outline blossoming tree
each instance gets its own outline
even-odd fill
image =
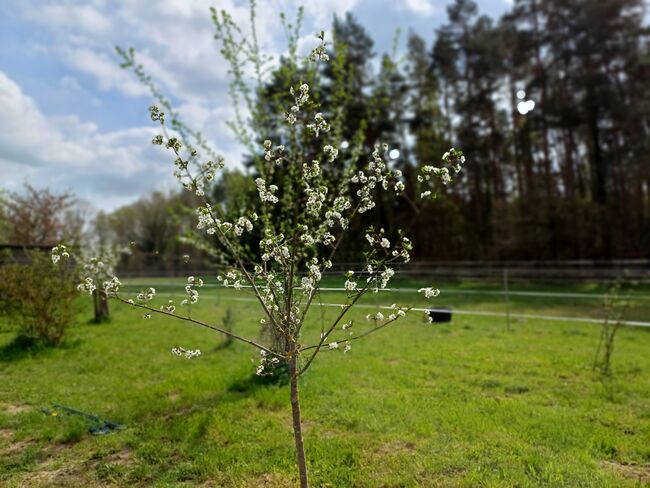
[[[89,273],[79,287],[92,294],[98,287],[112,298],[142,310],[146,317],[157,314],[210,329],[256,348],[260,355],[256,373],[263,376],[280,364],[288,364],[295,449],[301,487],[308,487],[308,473],[302,434],[299,388],[301,379],[323,350],[350,352],[353,343],[394,323],[404,317],[411,308],[394,305],[388,314],[377,313],[370,316],[370,327],[357,332],[349,313],[363,295],[385,289],[395,273],[394,265],[410,261],[411,241],[401,230],[368,228],[365,234],[366,249],[362,268],[349,270],[341,281],[347,298],[327,326],[321,328],[319,339],[311,343],[305,341],[303,332],[318,294],[324,271],[332,268],[338,246],[354,220],[372,210],[380,192],[387,192],[397,198],[407,189],[401,172],[392,168],[385,157],[388,147],[378,145],[365,161],[359,149],[352,147],[344,158],[340,153],[343,141],[327,119],[325,110],[313,102],[310,84],[300,79],[289,91],[292,102],[281,115],[284,125],[279,132],[286,145],[265,139],[260,148],[263,156],[253,176],[259,201],[255,207],[234,217],[206,198],[206,186],[219,177],[225,163],[221,157],[205,161],[200,153],[166,128],[165,113],[155,106],[150,107],[151,118],[162,128],[152,143],[168,148],[174,160],[174,173],[183,187],[204,200],[196,210],[198,230],[204,233],[230,267],[216,277],[223,287],[252,292],[259,306],[260,323],[271,330],[281,343],[271,347],[259,339],[245,337],[214,323],[197,319],[189,313],[189,307],[199,302],[202,279],[190,276],[185,286],[186,296],[179,305],[171,301],[155,305],[156,291],[152,288],[130,297],[121,292],[119,279],[115,275],[98,284]],[[450,183],[452,174],[459,171],[464,158],[460,151],[452,149],[443,156],[441,166],[424,165],[418,178],[420,198],[431,198],[435,193],[434,180]],[[323,32],[306,62],[314,64],[329,61]],[[200,351],[175,347],[173,353],[191,358],[200,355]],[[243,242],[252,235],[259,236],[258,248],[252,249]],[[53,249],[53,260],[68,253],[64,245]],[[424,287],[421,291],[428,299],[439,293],[434,289]]]

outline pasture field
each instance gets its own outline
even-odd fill
[[[508,333],[503,318],[457,314],[451,324],[425,324],[422,313],[412,313],[396,324],[352,345],[351,353],[324,352],[302,380],[301,395],[307,455],[314,487],[592,487],[650,486],[650,328],[621,328],[615,347],[612,377],[602,378],[590,369],[601,328],[589,323],[513,319]],[[78,325],[70,328],[63,346],[46,350],[17,342],[10,323],[0,325],[0,487],[194,486],[217,487],[283,487],[296,485],[288,386],[265,384],[253,376],[258,353],[244,344],[224,345],[222,338],[197,326],[157,316],[144,320],[140,311],[112,302],[112,320],[102,325],[90,324],[90,301],[83,296]],[[258,332],[259,309],[246,293],[206,286],[192,315],[219,323],[230,307],[235,332],[254,338]],[[598,317],[598,301],[546,297],[510,296],[512,312]],[[469,310],[503,312],[502,296],[454,294],[450,291],[477,286],[457,283],[441,286],[444,293],[431,304]],[[416,294],[386,292],[368,296],[352,314],[358,331],[371,326],[364,319],[378,305],[423,305]],[[57,403],[123,424],[126,428],[106,435],[90,435],[88,419],[52,410]],[[133,288],[153,284],[158,290],[157,305],[183,298],[182,281],[132,280]],[[312,343],[319,335],[321,323],[338,311],[336,307],[314,308],[303,342]],[[203,356],[190,360],[173,356],[169,350],[175,346],[203,350]],[[628,318],[650,321],[649,302],[637,301]],[[594,284],[572,288],[547,286],[547,291],[601,292]],[[323,293],[322,303],[342,303],[342,292]],[[421,283],[401,281],[395,285],[418,287]]]

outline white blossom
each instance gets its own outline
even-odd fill
[[[306,125],[307,128],[312,130],[317,138],[321,132],[329,132],[330,126],[324,118],[321,112],[315,114],[314,118],[314,122]]]
[[[309,57],[310,61],[316,62],[320,61],[325,62],[329,61],[329,57],[326,50],[326,45],[324,39],[325,34],[323,30],[315,36],[321,41],[317,47],[313,49]]]
[[[77,290],[81,291],[82,292],[86,292],[90,295],[94,294],[93,293],[96,289],[97,288],[92,278],[90,277],[85,277],[81,283],[77,285]]]
[[[425,297],[426,298],[430,298],[438,296],[440,294],[440,290],[429,287],[427,288],[421,288],[417,291],[420,293],[424,293]]]
[[[257,186],[259,197],[262,202],[267,202],[276,203],[280,200],[273,194],[277,191],[277,185],[271,185],[267,188],[265,180],[261,178],[256,178],[255,182]]]
[[[61,258],[67,258],[71,257],[65,245],[60,244],[51,249],[51,257],[53,264],[57,264]]]
[[[323,151],[328,158],[329,162],[331,162],[335,161],[338,155],[338,149],[335,148],[331,145],[325,145],[323,149]]]
[[[357,282],[349,280],[348,279],[345,283],[345,289],[348,291],[353,291],[357,289]]]
[[[187,350],[181,347],[175,347],[170,351],[175,355],[181,357],[183,356],[188,359],[191,359],[195,357],[201,356],[201,351],[197,349],[195,350]]]

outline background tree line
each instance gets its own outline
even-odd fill
[[[362,223],[390,229],[409,222],[418,260],[495,259],[583,259],[650,258],[650,38],[644,0],[519,0],[498,20],[480,14],[472,0],[457,0],[448,7],[448,21],[437,30],[433,44],[410,32],[403,56],[397,43],[392,53],[376,56],[372,39],[352,15],[334,19],[328,55],[333,60],[314,78],[336,112],[324,114],[329,119],[340,118],[343,144],[339,150],[370,154],[376,141],[383,141],[400,152],[390,163],[403,172],[413,190],[418,166],[437,161],[450,146],[462,148],[469,158],[457,183],[441,190],[442,196],[415,216],[411,193],[397,203],[383,201],[372,220]],[[187,209],[192,207],[190,194],[154,194],[108,214],[100,213],[95,220],[93,234],[100,243],[130,244],[132,262],[168,270],[179,266],[172,258],[194,251]],[[212,187],[212,198],[226,203],[233,213],[256,194],[243,172],[254,172],[254,159],[262,157],[262,136],[281,144],[284,138],[274,107],[291,105],[290,87],[299,76],[314,77],[314,73],[300,73],[289,55],[267,76],[249,108],[255,124],[243,171],[232,169]],[[4,241],[11,243],[33,243],[39,237],[19,236],[11,228],[31,229],[35,226],[11,226],[14,198],[4,198]],[[355,239],[342,244],[341,252],[353,261],[357,251]],[[188,236],[180,243],[172,237],[180,233]]]
[[[379,72],[370,77],[368,63],[373,57],[371,40],[351,16],[333,23],[336,40],[347,46],[345,64],[352,72],[349,88],[351,110],[366,122],[367,141],[384,140],[402,149],[395,163],[411,176],[418,165],[437,160],[448,146],[460,147],[469,156],[461,181],[446,189],[446,195],[419,217],[412,232],[420,259],[601,259],[650,257],[650,49],[644,2],[637,0],[520,0],[497,21],[478,14],[476,4],[470,0],[458,0],[448,7],[448,22],[438,29],[432,46],[410,33],[405,61],[383,55]],[[384,208],[383,225],[410,219],[412,211],[406,201],[399,208]],[[522,114],[517,107],[524,99],[536,102],[533,110]]]

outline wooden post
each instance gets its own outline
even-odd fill
[[[505,304],[506,318],[506,329],[509,333],[511,330],[510,316],[509,293],[509,283],[508,270],[506,267],[503,272],[504,297]]]

